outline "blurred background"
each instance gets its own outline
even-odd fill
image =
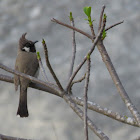
[[[111,0],[62,0],[32,0],[26,1],[20,0],[0,0],[0,62],[9,67],[14,68],[18,44],[19,39],[23,33],[27,32],[27,38],[34,41],[37,40],[40,42],[36,44],[37,51],[41,52],[40,53],[49,78],[53,83],[53,79],[45,65],[43,49],[41,42],[42,38],[44,38],[48,46],[50,60],[53,67],[63,86],[66,86],[68,77],[72,52],[72,31],[66,28],[51,22],[52,17],[69,24],[69,12],[72,11],[75,22],[75,26],[89,33],[90,31],[83,11],[83,7],[88,6],[92,6],[92,18],[95,20],[94,23],[95,32],[97,33],[98,23],[101,10],[103,4],[106,5],[105,13],[107,14],[107,27],[124,19],[124,23],[108,31],[104,43],[113,63],[120,78],[129,96],[139,111],[140,111],[140,77],[137,75],[140,75],[140,45],[140,1],[136,0]],[[16,113],[19,99],[19,91],[15,94],[14,85],[12,84],[0,81],[0,133],[7,135],[33,139],[66,140],[84,139],[83,123],[77,115],[72,110],[63,99],[47,93],[38,90],[28,89],[28,107],[30,116],[23,119],[16,117]],[[114,85],[97,49],[92,53],[91,74],[89,88],[89,100],[97,103],[102,106],[127,116],[132,116],[125,106]],[[98,127],[112,140],[130,140],[135,138],[140,134],[140,130],[138,128],[121,123],[92,111],[88,111],[89,116]],[[92,43],[88,38],[76,32],[77,53],[75,65],[76,67],[91,47]],[[75,96],[83,97],[83,92],[84,82],[74,85],[73,92]],[[84,66],[75,79],[81,78],[85,72],[86,68]],[[98,139],[98,137],[89,130],[89,135],[90,139]],[[12,75],[0,69],[0,74]],[[43,79],[43,78],[40,72],[39,79]]]

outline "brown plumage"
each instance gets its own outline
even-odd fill
[[[35,45],[34,44],[38,41],[33,42],[25,38],[26,34],[27,33],[23,34],[19,41],[19,46],[16,61],[15,66],[15,70],[19,71],[20,72],[24,73],[28,75],[35,76],[35,75],[37,71],[39,66],[37,58],[36,53]],[[17,114],[18,115],[21,117],[27,117],[29,116],[27,104],[27,89],[31,81],[27,79],[20,77],[16,75],[14,76],[15,90],[19,89],[18,88],[18,85],[20,85],[20,96],[18,109]]]

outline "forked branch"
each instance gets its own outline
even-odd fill
[[[42,42],[44,49],[45,55],[46,63],[50,71],[50,72],[52,75],[54,79],[61,91],[65,91],[64,90],[62,86],[55,73],[50,63],[49,59],[47,46],[45,41],[44,38]]]
[[[99,32],[98,33],[96,38],[95,39],[92,47],[88,52],[82,61],[78,66],[76,70],[75,70],[68,83],[67,86],[66,90],[69,91],[71,84],[76,75],[81,68],[83,66],[87,59],[87,55],[91,55],[94,50],[96,45],[98,42],[99,38],[100,38],[104,28],[105,28],[106,21],[104,20],[103,24]]]
[[[104,108],[102,107],[98,104],[94,102],[89,101],[87,102],[88,104],[88,109],[92,110],[103,115],[107,115],[106,116],[118,121],[123,123],[137,127],[139,127],[136,121],[134,121],[136,120],[128,116],[124,115],[123,116],[121,115],[117,112],[115,112],[107,108]],[[47,87],[38,83],[39,84],[35,83],[30,83],[29,87],[39,90],[44,91],[47,93],[49,93],[57,96],[62,98],[62,96],[60,93],[59,95],[57,91],[58,90],[60,89],[57,87],[57,90],[52,90],[52,88]],[[5,75],[0,74],[0,80],[3,81],[11,83],[13,83],[13,77],[12,77]],[[83,98],[82,100],[80,97],[75,97],[71,96],[72,100],[78,105],[83,106],[84,104]]]

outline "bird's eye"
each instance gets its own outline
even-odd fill
[[[31,44],[30,43],[26,43],[24,46],[28,48],[32,47],[31,46]]]

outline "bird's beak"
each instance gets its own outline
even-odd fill
[[[39,41],[35,41],[33,42],[34,44],[38,42]]]

